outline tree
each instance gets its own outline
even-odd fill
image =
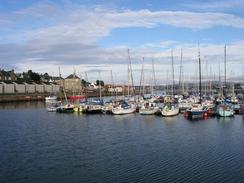
[[[29,70],[25,73],[24,71],[23,73],[23,77],[24,81],[28,82],[32,81],[36,82],[40,82],[40,75],[37,73],[31,71],[33,70]]]
[[[99,86],[99,85],[104,86],[104,81],[100,80],[96,80],[96,85]]]
[[[84,86],[89,86],[87,85],[91,84],[83,79],[81,81],[81,85]]]
[[[36,82],[40,82],[40,75],[37,73],[33,72],[31,75],[30,79],[31,77],[31,81],[32,80]]]

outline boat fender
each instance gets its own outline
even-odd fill
[[[186,117],[186,119],[189,115],[187,111],[184,112],[184,117]]]

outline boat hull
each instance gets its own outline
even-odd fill
[[[130,114],[135,112],[135,109],[131,108],[127,109],[112,109],[112,113],[115,115],[121,115],[126,114]]]
[[[152,115],[156,113],[157,113],[158,109],[139,109],[139,113],[142,115]]]
[[[163,115],[161,116],[168,117],[175,116],[179,114],[179,108],[175,108],[177,109],[168,110],[164,110],[164,108],[161,113]]]
[[[74,111],[74,109],[72,108],[58,108],[56,111],[56,112],[61,113],[73,113]]]
[[[186,111],[187,115],[185,116],[188,117],[190,119],[203,119],[207,118],[208,114],[206,110],[203,110],[199,111]]]
[[[228,106],[227,105],[223,105],[221,107],[220,105],[217,109],[217,112],[218,116],[223,117],[230,117],[234,116],[234,110]]]

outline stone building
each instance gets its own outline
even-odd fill
[[[80,92],[81,88],[81,81],[79,77],[74,74],[69,75],[66,79],[65,77],[64,83],[64,87],[67,92],[71,92],[76,93]]]

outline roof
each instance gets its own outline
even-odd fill
[[[69,76],[64,79],[80,79],[77,75],[73,74],[70,74]]]
[[[10,76],[11,71],[8,71],[0,70],[0,75],[6,76]]]
[[[50,78],[53,80],[62,80],[63,78],[58,76],[54,76]]]
[[[18,80],[16,81],[12,82],[14,83],[19,84],[25,84],[24,81]]]
[[[11,81],[1,81],[1,83],[2,83],[5,84],[3,83],[8,84],[13,84],[13,82]]]

